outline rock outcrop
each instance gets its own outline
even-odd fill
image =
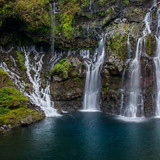
[[[31,124],[31,123],[42,120],[45,116],[43,112],[37,108],[33,108],[30,103],[28,98],[27,98],[23,95],[18,90],[13,83],[9,77],[7,73],[0,68],[0,134],[10,130],[15,127],[22,125],[22,126]]]
[[[51,81],[51,94],[53,98],[54,102],[54,106],[59,110],[70,111],[78,110],[78,109],[82,108],[83,93],[84,85],[84,66],[83,61],[81,57],[77,55],[73,55],[63,59],[57,63],[51,71],[52,80]]]

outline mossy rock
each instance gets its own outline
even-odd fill
[[[145,44],[144,48],[145,46],[145,51],[147,55],[152,56],[152,57],[155,56],[156,48],[156,39],[154,35],[150,34],[151,35],[147,35],[147,37],[145,39]]]
[[[2,6],[1,4],[0,7],[0,30],[1,36],[0,41],[0,45],[8,45],[12,43],[13,42],[21,46],[24,45],[29,45],[42,42],[49,43],[50,41],[50,35],[51,27],[49,9],[49,0],[35,0],[37,1],[29,0],[26,1],[22,0],[14,0],[12,1],[5,1]]]
[[[20,120],[25,118],[31,115],[32,116],[32,120],[34,120],[31,122],[35,122],[40,120],[44,118],[45,117],[43,112],[41,111],[37,111],[33,109],[29,108],[20,108],[12,110],[11,110],[7,113],[3,115],[0,115],[0,124],[2,125],[6,124],[6,125],[10,124],[12,127],[20,125]]]
[[[143,21],[144,17],[146,13],[144,9],[145,8],[135,7],[130,7],[126,9],[124,15],[126,19],[130,22],[139,22]]]
[[[0,88],[5,87],[14,86],[13,82],[11,81],[8,74],[1,68],[0,69]]]
[[[13,87],[4,87],[0,89],[0,107],[4,107],[14,109],[12,108],[27,107],[29,104],[29,99],[25,97],[25,96],[21,94],[22,93],[15,88]]]
[[[25,60],[25,56],[24,58],[23,54],[18,51],[16,51],[17,57],[17,62],[18,62],[20,66],[23,71],[26,71]]]
[[[62,59],[62,61],[61,59],[59,63],[58,63],[51,69],[50,74],[51,76],[56,75],[57,75],[61,78],[63,79],[67,79],[68,78],[68,74],[70,66],[70,64],[67,59]]]

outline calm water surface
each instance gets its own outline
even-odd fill
[[[128,122],[119,120],[115,117],[106,115],[101,113],[91,113],[75,112],[77,113],[67,114],[58,118],[47,118],[41,122],[37,123],[25,128],[19,128],[12,131],[6,134],[0,136],[0,160],[160,160],[160,119],[149,119],[145,121],[139,123],[135,122]]]

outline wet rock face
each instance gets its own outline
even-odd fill
[[[122,60],[117,56],[113,54],[112,54],[107,58],[106,58],[103,66],[102,73],[102,101],[101,110],[106,113],[113,114],[120,114],[121,94],[120,88],[121,90],[122,73],[124,68],[124,64],[123,60]]]
[[[148,59],[147,57],[143,57],[141,61],[141,66],[142,70],[141,74],[142,72],[141,82],[143,86],[142,86],[144,98],[144,113],[145,117],[150,117],[155,116],[156,98],[156,84],[155,69],[155,65],[153,59]]]
[[[143,18],[144,20],[145,10],[143,8],[135,7],[129,7],[124,11],[124,15],[126,19],[130,22],[142,22]]]
[[[63,67],[59,65],[60,62],[55,65],[53,69],[54,70],[55,70],[52,75],[51,86],[51,94],[54,100],[54,104],[56,109],[62,110],[71,111],[79,109],[82,107],[84,83],[84,66],[83,61],[81,57],[77,55],[71,55],[71,56],[65,59],[67,64],[68,64],[68,68],[63,68],[64,70],[60,72],[58,72],[59,70],[60,69],[56,66]]]
[[[112,114],[120,114],[120,112],[124,113],[125,109],[129,103],[129,95],[131,78],[129,72],[129,67],[130,63],[128,64],[128,68],[126,65],[126,69],[125,73],[119,72],[118,68],[115,71],[115,68],[117,68],[118,63],[114,63],[112,64],[113,66],[112,67],[108,67],[108,62],[110,58],[109,58],[105,60],[104,66],[102,72],[102,82],[103,86],[102,91],[102,101],[101,110],[107,113]],[[156,83],[155,70],[155,66],[154,62],[152,58],[147,56],[142,56],[140,61],[141,65],[141,69],[140,84],[142,89],[141,92],[142,96],[143,94],[142,102],[139,101],[137,116],[143,115],[143,113],[145,117],[151,117],[155,116],[156,104]],[[144,107],[144,109],[142,112],[142,107]],[[124,76],[124,79],[122,79],[122,76]],[[113,60],[116,61],[116,58]],[[123,64],[123,60],[121,63]],[[123,96],[122,98],[122,94],[123,92]],[[122,100],[123,97],[123,102]]]
[[[146,1],[136,1],[137,7],[131,7],[125,10],[124,11],[124,19],[117,19],[113,22],[107,27],[106,42],[106,55],[102,71],[102,101],[101,110],[106,113],[115,114],[120,114],[121,110],[123,113],[129,102],[129,93],[131,78],[130,79],[129,67],[132,61],[135,56],[137,41],[140,36],[141,36],[143,25],[141,22],[145,16],[146,12],[140,6]],[[140,63],[141,63],[141,76],[140,78],[142,90],[144,106],[144,117],[151,117],[155,115],[155,94],[156,96],[155,89],[156,84],[155,81],[155,72],[154,74],[155,67],[153,59],[155,55],[156,47],[156,40],[154,35],[151,34],[146,37],[145,43],[142,47],[142,55]],[[142,113],[141,109],[142,105],[138,106],[138,111],[137,116],[140,116]],[[153,18],[153,27],[151,28],[154,34],[155,29],[154,20]],[[139,18],[135,18],[133,14],[138,12]],[[134,10],[130,15],[129,10],[132,9]],[[123,105],[122,105],[122,91],[123,93]],[[130,47],[129,49],[128,43],[128,39]],[[130,58],[132,59],[129,62],[128,59]]]
[[[23,95],[22,94],[15,86],[9,77],[9,76],[5,71],[0,68],[0,134],[11,130],[13,128],[21,125],[23,126],[28,125],[34,122],[40,121],[41,120],[45,117],[44,112],[40,110],[37,106],[31,106],[30,102],[29,104],[29,99]]]

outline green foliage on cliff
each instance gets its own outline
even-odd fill
[[[10,109],[6,108],[0,108],[0,115],[6,114],[6,113],[10,111]]]
[[[0,75],[4,75],[8,76],[8,75],[1,67],[0,69]]]
[[[44,118],[44,114],[40,114],[40,112],[30,108],[19,108],[17,109],[11,110],[4,114],[0,116],[0,124],[8,124],[6,125],[10,124],[11,126],[15,126],[20,124],[20,120],[27,117],[28,116],[32,115],[33,117],[33,121],[36,121]]]
[[[77,0],[73,0],[69,1],[60,0],[59,2],[60,4],[61,12],[59,16],[60,22],[61,23],[60,30],[62,30],[64,37],[68,39],[72,39],[75,31],[75,26],[74,28],[75,20],[75,16],[80,10],[80,4]]]
[[[0,0],[0,31],[1,33],[0,44],[3,45],[14,42],[18,43],[18,45],[30,44],[37,43],[42,41],[44,42],[48,42],[50,38],[50,35],[49,35],[51,27],[50,21],[49,8],[49,0],[13,0],[8,1],[4,0],[2,3]]]
[[[25,61],[25,57],[22,55],[24,54],[22,54],[18,51],[16,51],[17,56],[17,60],[19,64],[23,71],[24,70],[25,71],[26,70]]]
[[[126,6],[127,5],[129,4],[129,0],[123,0],[123,2]]]
[[[66,79],[67,77],[68,79],[68,74],[70,66],[70,65],[67,60],[68,59],[62,59],[62,61],[61,59],[59,63],[58,63],[51,69],[50,73],[51,77],[53,74],[57,74],[61,76],[64,76],[62,77]]]
[[[29,100],[29,99],[25,97],[25,96],[20,93],[20,91],[13,87],[4,87],[0,89],[0,107],[15,108],[23,106],[26,106],[28,104]]]
[[[99,0],[98,3],[99,6],[103,6],[104,4],[104,0]]]
[[[7,86],[14,86],[13,82],[11,81],[8,74],[7,75],[7,71],[6,73],[1,67],[0,70],[0,88],[4,86],[6,87]]]

